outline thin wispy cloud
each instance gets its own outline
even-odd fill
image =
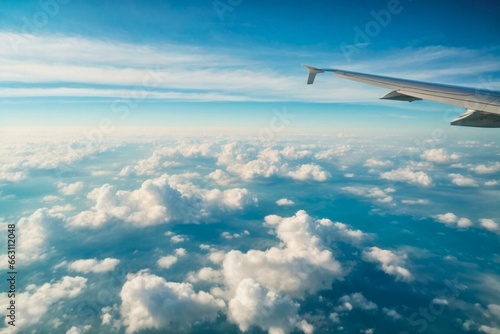
[[[239,51],[226,48],[220,51],[207,47],[172,44],[145,45],[113,42],[77,37],[17,34],[10,32],[0,32],[0,42],[7,46],[0,51],[0,63],[1,82],[16,82],[18,87],[0,87],[0,97],[7,98],[36,97],[79,97],[131,98],[200,101],[298,101],[321,102],[349,102],[376,101],[373,97],[378,95],[380,90],[349,82],[338,83],[329,78],[313,87],[305,85],[306,71],[300,67],[300,58],[288,54],[284,61],[290,64],[289,71],[272,67],[272,63],[257,59],[258,50],[250,51],[250,56],[243,56]],[[415,79],[434,79],[442,77],[447,72],[457,74],[456,67],[463,64],[459,73],[464,76],[500,69],[499,60],[488,56],[485,62],[470,62],[470,57],[481,57],[480,51],[440,47],[429,47],[415,50],[399,50],[399,55],[386,59],[364,59],[348,67],[357,70],[365,70],[368,66],[372,72],[397,75],[398,68],[415,69],[413,73],[405,71],[407,77]],[[420,59],[426,59],[428,71],[419,70],[415,58],[409,56],[413,53],[419,55]],[[457,61],[454,65],[436,72],[435,66],[449,58]]]

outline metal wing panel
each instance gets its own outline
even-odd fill
[[[391,89],[391,92],[381,98],[384,99],[413,102],[412,101],[424,99],[450,104],[468,109],[469,111],[451,122],[452,125],[468,126],[475,127],[500,127],[500,92],[439,84],[422,82],[410,80],[380,76],[334,69],[320,69],[305,65],[309,71],[308,84],[312,84],[315,78],[317,73],[331,72],[335,75],[342,78]]]
[[[450,104],[466,108],[500,114],[500,94],[499,92],[461,87],[421,82],[359,73],[336,70],[330,70],[335,75],[347,79],[391,89],[395,90],[399,93],[421,99],[431,100]]]
[[[474,110],[469,110],[468,112],[460,116],[456,119],[451,122],[451,125],[475,127],[496,128],[500,128],[500,115],[492,113],[483,112]]]

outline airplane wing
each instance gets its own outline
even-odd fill
[[[430,100],[449,104],[466,108],[468,111],[451,122],[452,125],[475,127],[481,127],[496,128],[500,127],[500,91],[485,90],[431,83],[380,76],[334,69],[321,69],[305,65],[309,72],[307,84],[313,84],[317,74],[326,72],[330,72],[339,77],[389,89],[392,91],[380,98],[382,99],[412,102],[418,100]]]

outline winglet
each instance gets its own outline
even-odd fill
[[[302,65],[305,66],[308,70],[309,72],[307,84],[313,84],[317,73],[324,73],[325,71],[321,69],[316,68],[311,66],[306,65]]]

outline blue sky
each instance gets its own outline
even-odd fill
[[[94,126],[104,117],[111,120],[117,107],[128,108],[131,115],[111,122],[118,127],[148,126],[183,127],[216,127],[220,119],[230,127],[260,128],[269,122],[276,104],[294,110],[299,126],[293,130],[307,133],[336,128],[367,130],[372,118],[382,117],[387,125],[396,129],[407,129],[417,122],[425,128],[444,126],[464,110],[440,104],[423,102],[411,104],[377,101],[385,90],[326,76],[310,87],[305,85],[306,71],[301,64],[357,70],[372,73],[498,90],[500,28],[497,22],[498,3],[482,1],[375,1],[360,3],[344,1],[321,2],[235,1],[193,1],[181,4],[170,1],[73,1],[39,1],[3,2],[0,6],[0,36],[5,47],[1,55],[4,64],[0,81],[1,120],[3,124],[13,126],[33,125]]]
[[[304,64],[480,88],[500,89],[500,4],[496,1],[259,1],[255,0],[157,1],[38,0],[0,2],[0,231],[16,224],[16,297],[8,297],[6,280],[0,287],[0,309],[16,300],[16,332],[69,334],[244,333],[260,334],[335,333],[386,334],[429,333],[500,334],[500,204],[500,144],[497,130],[449,126],[449,122],[465,110],[429,101],[407,103],[377,99],[388,91],[325,75],[318,76],[314,85],[307,85]],[[0,270],[7,272],[6,238],[0,239]],[[16,333],[6,317],[0,328],[0,334]]]

